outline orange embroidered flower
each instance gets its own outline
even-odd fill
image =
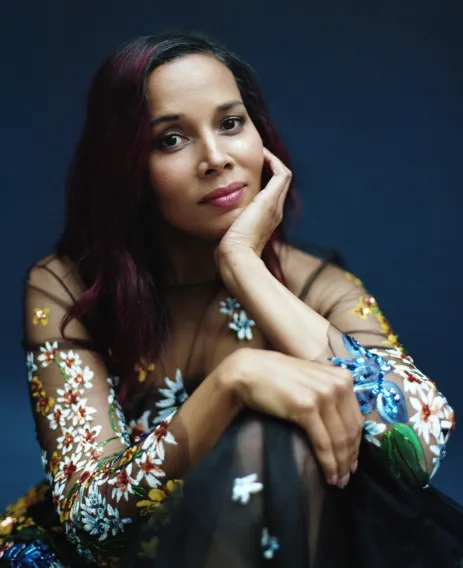
[[[143,358],[140,362],[135,365],[134,370],[139,373],[138,374],[138,381],[141,383],[145,381],[148,373],[154,371],[155,367],[155,363],[147,363]]]
[[[36,325],[40,322],[45,327],[48,323],[48,318],[49,308],[45,308],[41,309],[40,308],[36,308],[34,309],[33,324]]]

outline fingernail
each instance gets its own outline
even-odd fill
[[[344,488],[347,484],[349,480],[350,476],[350,473],[347,473],[347,474],[343,476],[339,482],[338,486],[341,488]]]
[[[338,480],[338,476],[337,475],[333,475],[329,480],[328,478],[328,483],[332,485],[336,485]]]
[[[351,468],[351,472],[353,475],[356,471],[358,466],[358,460],[356,460],[353,464]]]

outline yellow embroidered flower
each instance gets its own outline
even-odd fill
[[[31,517],[26,517],[24,516],[18,519],[18,521],[17,530],[20,531],[25,528],[33,526],[37,525],[36,524]]]
[[[359,298],[357,306],[352,310],[349,313],[353,315],[358,315],[362,319],[367,319],[368,316],[378,313],[378,307],[375,298],[367,295]]]
[[[43,390],[39,394],[38,399],[36,405],[36,412],[41,414],[41,415],[45,416],[50,413],[51,410],[55,403],[55,399],[53,397],[49,397]]]
[[[49,308],[45,308],[41,309],[40,308],[36,308],[34,309],[33,324],[36,325],[40,322],[45,327],[48,323],[48,318]]]
[[[363,282],[360,279],[349,272],[345,270],[344,274],[347,279],[351,281],[358,286],[361,287],[363,286]]]
[[[389,322],[383,315],[379,309],[376,315],[381,327],[381,332],[387,336],[387,340],[385,340],[381,343],[391,346],[404,352],[406,352],[404,348],[400,343],[398,339],[398,335],[394,333]]]
[[[138,556],[142,558],[154,558],[157,549],[159,537],[152,537],[149,541],[143,542],[141,543],[141,547],[142,551],[138,553]]]
[[[57,451],[54,451],[48,465],[49,470],[52,475],[55,476],[59,469],[61,461],[61,457],[58,453]]]
[[[36,376],[34,376],[31,381],[30,383],[30,387],[31,391],[33,397],[40,397],[41,393],[43,393],[43,385],[40,379]]]
[[[133,461],[134,456],[137,451],[137,447],[129,447],[123,454],[118,464],[118,468],[126,465]]]
[[[152,513],[157,508],[162,505],[163,500],[167,497],[167,493],[160,489],[151,489],[147,495],[148,499],[138,501],[136,504],[137,507],[144,508],[141,512],[142,515],[146,515]]]
[[[182,480],[171,480],[166,483],[163,489],[151,489],[147,495],[148,499],[142,500],[137,502],[136,506],[144,509],[141,512],[142,515],[150,514],[157,508],[161,506],[164,499],[174,491],[177,487],[182,486],[183,482]]]
[[[139,373],[138,374],[138,381],[141,383],[145,381],[148,373],[154,371],[155,367],[155,363],[147,363],[143,358],[140,362],[135,365],[134,370]]]

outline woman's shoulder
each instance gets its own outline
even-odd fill
[[[62,287],[71,296],[75,299],[82,294],[85,288],[81,280],[76,264],[70,260],[67,256],[60,256],[54,251],[40,258],[34,262],[32,266],[28,269],[27,280],[29,284],[51,287],[55,289]]]
[[[331,264],[329,260],[324,256],[303,250],[301,247],[286,243],[277,243],[275,249],[279,259],[284,277],[285,277],[287,287],[295,294],[299,296],[308,280],[313,280],[324,272]]]
[[[345,294],[348,289],[361,287],[362,283],[357,277],[346,270],[338,254],[335,250],[307,246],[307,249],[315,250],[315,252],[309,252],[297,246],[279,243],[276,248],[288,289],[317,311],[326,304],[327,296],[333,301]]]

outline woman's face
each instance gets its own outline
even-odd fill
[[[262,140],[246,111],[235,79],[227,67],[212,56],[201,54],[192,54],[162,65],[154,70],[148,78],[148,92],[152,122],[152,146],[149,159],[149,179],[157,198],[158,206],[165,221],[176,228],[189,234],[207,239],[220,239],[233,222],[261,189],[261,177],[264,160]],[[219,207],[200,201],[215,188],[226,186],[233,182],[243,182],[246,186],[239,201],[225,207]],[[218,107],[229,103],[235,103],[224,110]],[[166,115],[179,115],[165,119],[155,121]]]

